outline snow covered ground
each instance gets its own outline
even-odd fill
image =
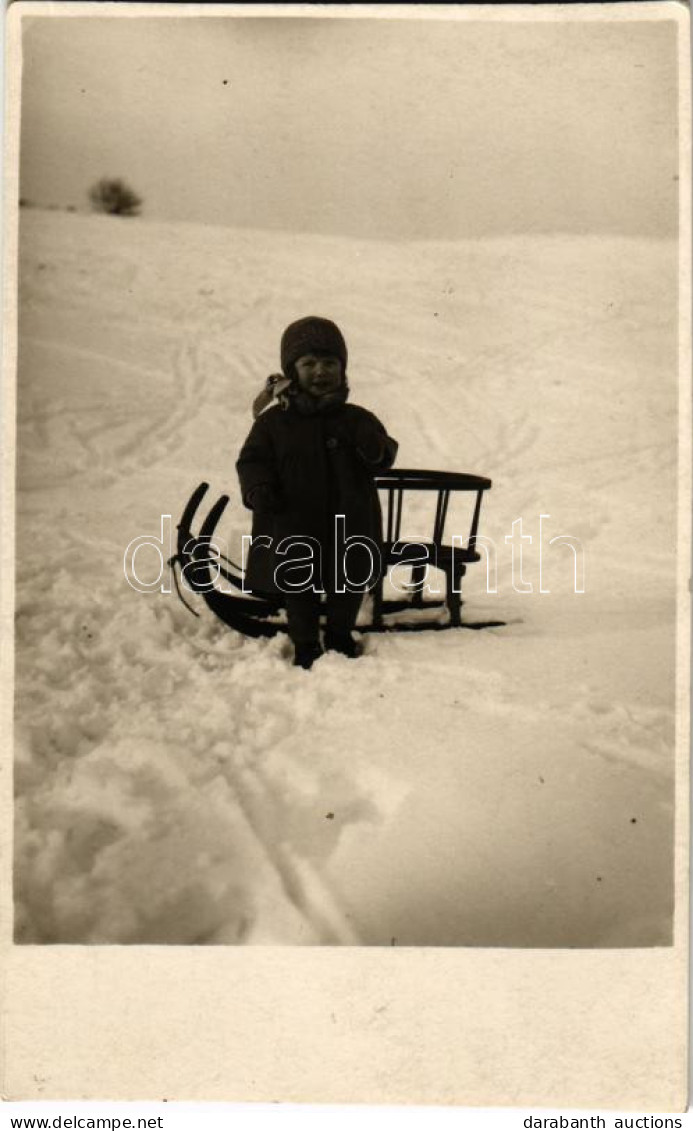
[[[676,246],[656,241],[555,236],[427,244],[392,244],[24,210],[21,217],[20,345],[18,391],[16,695],[16,937],[20,942],[318,944],[559,947],[655,945],[670,942],[672,896],[676,459],[677,455]],[[233,462],[250,422],[250,400],[277,363],[279,333],[288,322],[309,312],[335,318],[349,341],[352,399],[376,411],[400,442],[399,465],[469,471],[493,478],[480,529],[497,545],[498,592],[488,593],[481,563],[466,576],[464,616],[506,619],[502,629],[370,637],[358,663],[331,654],[308,673],[291,667],[286,640],[251,641],[185,611],[172,593],[138,594],[125,581],[122,555],[135,536],[160,533],[162,514],[176,516],[201,478],[233,496],[221,533],[234,551],[250,523],[238,500]],[[519,517],[528,535],[522,573],[534,592],[515,592],[507,537]],[[562,533],[581,540],[586,592],[575,594],[571,548],[546,541]],[[157,577],[154,551],[139,551],[139,575]],[[544,519],[543,589],[539,592],[539,515]]]

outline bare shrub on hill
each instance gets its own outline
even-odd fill
[[[116,215],[129,217],[138,215],[143,201],[122,179],[103,177],[89,191],[89,198],[93,208],[97,211],[112,215]]]

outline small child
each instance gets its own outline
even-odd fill
[[[373,476],[393,465],[398,446],[375,416],[362,407],[348,403],[347,347],[339,328],[327,319],[309,316],[291,324],[281,338],[281,375],[273,375],[253,403],[255,422],[236,463],[244,504],[253,511],[252,540],[244,582],[252,592],[284,594],[289,633],[295,648],[294,664],[308,670],[323,651],[320,640],[321,593],[325,593],[326,617],[325,648],[355,659],[361,652],[352,634],[365,589],[376,583],[378,565],[368,545],[379,548],[382,541],[381,509]]]

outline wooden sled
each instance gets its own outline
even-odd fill
[[[359,632],[441,631],[453,628],[480,629],[505,626],[503,620],[463,621],[461,615],[461,581],[468,566],[481,560],[475,548],[483,493],[491,487],[491,480],[462,473],[398,469],[376,476],[378,490],[385,491],[383,567],[373,589],[372,623],[356,625]],[[201,598],[213,614],[229,627],[251,637],[271,637],[288,629],[282,618],[283,602],[281,594],[250,593],[244,589],[242,570],[216,548],[214,542],[215,531],[230,499],[223,494],[208,512],[196,535],[192,527],[209,486],[203,481],[190,496],[177,527],[177,553],[169,560],[178,596],[193,615],[199,615],[184,597],[182,587]],[[402,541],[400,537],[404,496],[407,491],[436,492],[436,507],[432,533],[429,541]],[[450,495],[454,491],[474,492],[476,496],[467,546],[453,546],[445,542],[444,535]],[[407,563],[413,550],[417,561],[411,565],[411,581],[401,599],[385,599],[384,584],[390,568]],[[440,599],[424,599],[426,570],[429,563],[442,571],[446,579],[446,595]],[[448,607],[449,619],[443,622],[426,619],[427,610]],[[411,613],[409,617],[385,624],[384,617],[394,613]]]

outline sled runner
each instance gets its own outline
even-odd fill
[[[461,617],[461,582],[468,565],[481,561],[476,546],[483,493],[491,487],[491,480],[466,474],[435,471],[397,469],[376,476],[378,490],[385,492],[383,566],[373,591],[372,623],[356,625],[359,632],[416,631],[455,628],[479,629],[504,626],[502,621],[464,622]],[[252,637],[271,637],[287,628],[281,617],[283,605],[281,594],[250,593],[244,589],[242,570],[214,546],[215,531],[230,498],[223,494],[210,510],[195,535],[193,529],[198,510],[210,486],[203,482],[196,488],[185,507],[177,528],[177,553],[169,560],[178,596],[193,615],[199,615],[183,596],[181,585],[202,598],[210,611],[229,627]],[[437,492],[434,523],[430,541],[402,541],[400,537],[404,496],[407,491]],[[444,539],[450,496],[453,491],[474,492],[476,496],[467,546],[446,544]],[[384,598],[384,583],[391,566],[411,565],[411,581],[401,599]],[[428,563],[443,571],[446,581],[445,597],[424,600],[424,583]],[[444,606],[449,609],[449,620],[445,623],[422,619],[420,612]],[[403,622],[384,624],[385,615],[411,610],[412,617]]]

